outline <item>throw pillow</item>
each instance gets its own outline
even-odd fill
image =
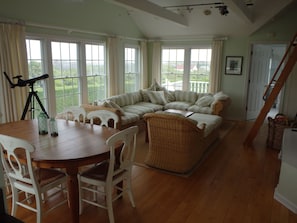
[[[204,96],[198,99],[195,104],[199,106],[200,107],[209,107],[214,100],[215,100],[213,96],[209,95],[205,95],[207,96]]]
[[[173,93],[172,93],[165,88],[166,87],[162,87],[157,91],[164,91],[164,95],[167,102],[171,102],[175,101],[174,91]]]
[[[110,100],[106,100],[104,103],[104,105],[105,107],[114,108],[120,111],[120,113],[123,117],[124,113],[124,110],[118,105],[114,102]]]
[[[146,93],[150,90],[146,89],[142,89],[144,90],[140,90],[142,97],[144,102],[149,102],[150,101],[149,98],[148,94]]]
[[[149,86],[148,90],[156,91],[158,91],[162,90],[162,87],[156,80],[155,78],[154,81],[150,87]]]
[[[229,98],[229,96],[225,94],[221,91],[222,92],[219,92],[215,94],[214,95],[215,100],[225,100]]]
[[[167,103],[164,95],[164,91],[147,91],[148,96],[151,102],[155,104],[158,104],[163,105]]]

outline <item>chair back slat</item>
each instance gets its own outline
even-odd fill
[[[7,175],[12,182],[17,188],[22,187],[28,188],[26,190],[32,191],[32,187],[38,188],[36,183],[36,178],[33,169],[31,159],[31,154],[35,149],[33,145],[24,140],[17,138],[9,136],[4,135],[0,135],[1,152],[1,156],[2,164]],[[23,161],[20,160],[21,157]]]
[[[113,135],[108,139],[106,143],[110,148],[110,157],[109,164],[108,177],[111,180],[120,173],[128,171],[127,172],[131,173],[131,171],[135,156],[136,142],[136,136],[138,131],[138,127],[137,126],[133,126],[131,127],[123,130]],[[119,158],[119,166],[115,166],[115,150],[120,146],[121,146],[121,150]]]
[[[73,121],[81,122],[81,119],[83,123],[85,123],[86,113],[85,109],[79,106],[72,106],[70,107],[65,109],[64,112],[66,120],[69,120],[70,119],[70,115],[72,115],[73,119]]]
[[[87,118],[90,119],[90,123],[93,124],[95,118],[99,118],[101,122],[100,125],[109,127],[109,121],[112,120],[113,122],[113,128],[116,128],[117,124],[119,121],[119,120],[118,116],[114,113],[110,111],[106,110],[96,110],[88,113]]]

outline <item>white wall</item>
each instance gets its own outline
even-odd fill
[[[296,96],[297,76],[297,63],[296,63],[286,83],[285,90],[285,94],[286,96],[284,100],[284,105],[282,113],[286,114],[290,119],[294,119],[296,114],[297,114],[297,100]]]

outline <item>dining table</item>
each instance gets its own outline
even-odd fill
[[[34,120],[23,120],[0,124],[0,134],[8,135],[26,140],[35,146],[35,150],[31,155],[33,165],[40,168],[60,168],[65,170],[67,177],[68,202],[71,215],[71,223],[79,223],[79,195],[78,176],[79,168],[88,165],[100,162],[109,158],[109,149],[105,141],[111,136],[119,131],[119,130],[107,127],[85,123],[57,119],[58,136],[53,136],[49,133],[44,135],[39,135],[37,120],[33,119]]]

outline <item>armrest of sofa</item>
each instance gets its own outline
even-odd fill
[[[223,114],[224,110],[228,107],[231,102],[231,100],[229,97],[228,99],[222,100],[218,100],[214,101],[211,105],[213,111],[212,114],[215,115],[223,116]]]
[[[86,113],[87,114],[92,111],[99,110],[106,110],[110,111],[114,113],[118,116],[119,121],[117,125],[117,129],[121,129],[121,122],[122,124],[121,118],[121,114],[120,110],[114,108],[102,106],[100,105],[96,105],[82,104],[81,107],[85,109]],[[96,121],[94,121],[94,124],[96,124]]]
[[[206,148],[205,137],[204,139],[205,125],[201,129],[197,127],[197,122],[188,118],[170,114],[160,113],[146,113],[143,117],[147,124],[147,128],[149,140],[149,150],[144,162],[150,166],[169,171],[180,173],[186,173],[191,170],[200,159]]]

